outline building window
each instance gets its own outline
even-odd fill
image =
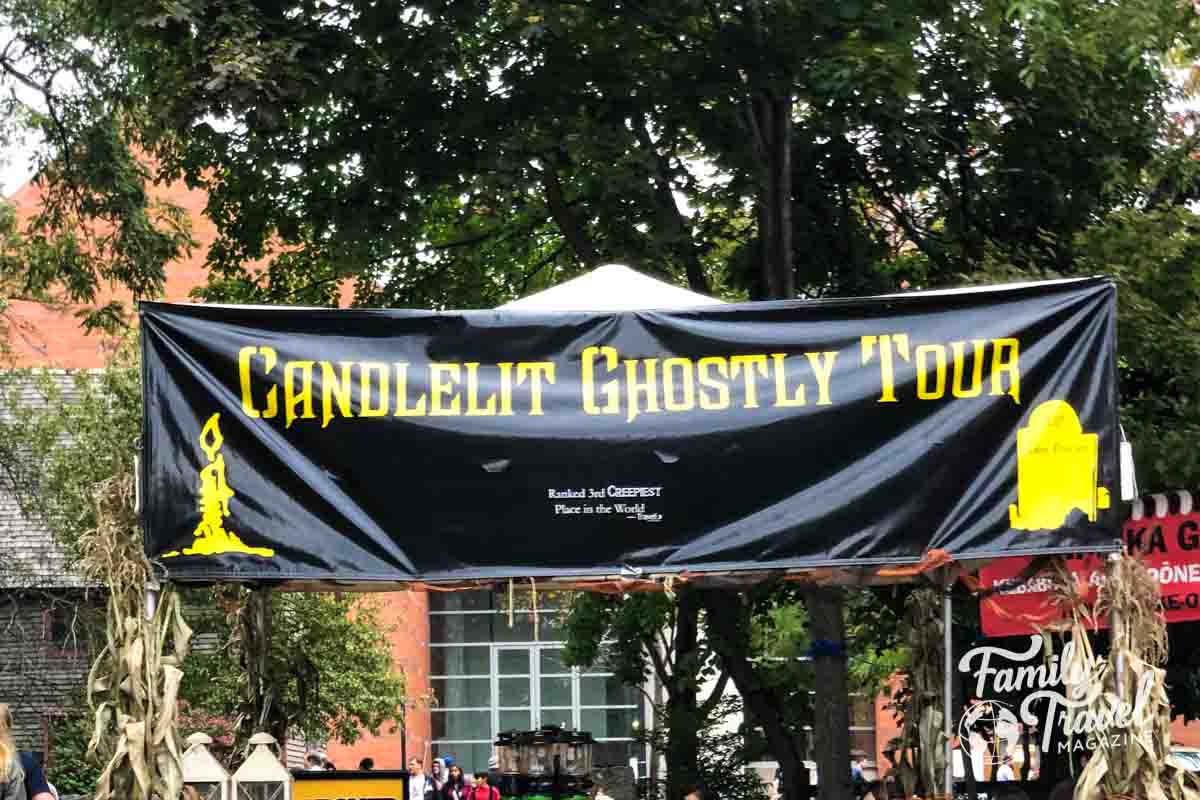
[[[550,724],[590,732],[598,741],[627,746],[630,755],[637,753],[633,723],[643,715],[641,693],[616,681],[615,677],[599,668],[586,671],[568,667],[562,662],[563,638],[559,609],[538,609],[536,627],[532,609],[514,609],[511,627],[508,612],[500,610],[491,591],[432,593],[430,597],[431,685],[439,704],[431,711],[434,757],[453,756],[466,772],[487,768],[497,732],[509,730],[528,730]]]
[[[85,647],[83,624],[76,606],[54,605],[43,613],[44,639],[52,653],[76,655],[84,651]]]
[[[850,746],[852,759],[863,758],[872,766],[876,760],[876,730],[875,701],[873,697],[862,695],[853,695],[851,699],[850,716]]]

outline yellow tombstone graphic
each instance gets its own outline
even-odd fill
[[[1061,527],[1074,509],[1081,510],[1093,523],[1097,518],[1098,510],[1110,508],[1109,490],[1098,485],[1099,434],[1084,432],[1075,410],[1066,401],[1052,400],[1040,404],[1031,413],[1027,427],[1017,432],[1018,503],[1009,508],[1011,528],[1023,530],[1049,530]]]
[[[219,452],[224,440],[219,428],[219,413],[214,413],[204,426],[199,437],[200,445],[209,462],[199,473],[198,497],[201,519],[194,532],[195,540],[193,546],[163,554],[164,559],[181,555],[210,555],[228,553],[242,553],[267,557],[273,557],[273,549],[252,547],[245,545],[234,532],[225,529],[224,520],[230,515],[229,500],[236,495],[227,482],[223,457]]]

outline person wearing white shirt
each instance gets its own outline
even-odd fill
[[[408,794],[409,800],[425,800],[427,789],[431,789],[431,785],[428,777],[423,771],[423,760],[414,756],[409,762],[409,789]]]

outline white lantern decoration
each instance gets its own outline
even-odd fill
[[[233,786],[234,800],[291,800],[291,776],[271,748],[278,743],[275,738],[267,733],[258,733],[250,738],[250,744],[255,746],[250,755],[233,775]]]
[[[231,800],[230,775],[211,753],[208,747],[213,741],[211,737],[199,731],[186,739],[188,746],[182,757],[183,776],[184,784],[193,791],[185,793],[185,797],[191,800]]]

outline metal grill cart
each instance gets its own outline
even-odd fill
[[[523,732],[511,731],[500,733],[495,743],[499,774],[499,788],[505,798],[521,798],[528,800],[585,800],[592,785],[591,777],[594,739],[589,732],[574,731],[555,726],[546,726],[537,730]]]

